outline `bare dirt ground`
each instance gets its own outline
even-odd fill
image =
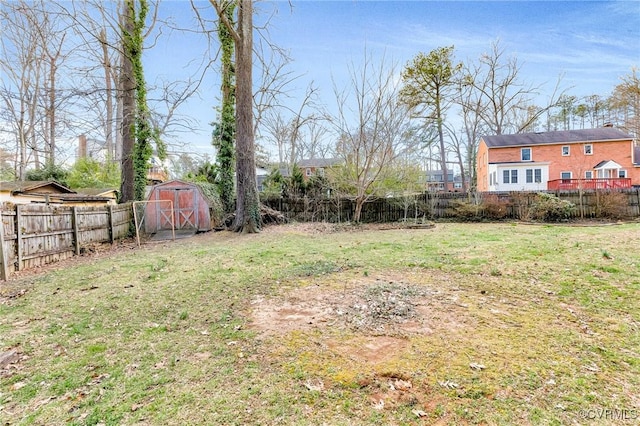
[[[282,334],[295,330],[308,330],[326,327],[342,327],[373,335],[404,336],[412,334],[430,334],[442,329],[460,328],[464,325],[456,318],[453,300],[443,306],[442,295],[438,291],[410,281],[396,274],[386,274],[373,277],[350,278],[348,285],[341,289],[331,288],[317,284],[295,289],[277,299],[268,299],[261,296],[251,301],[252,309],[251,316],[253,327],[264,335]]]

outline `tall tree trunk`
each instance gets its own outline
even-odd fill
[[[441,108],[440,103],[440,97],[437,93],[435,103],[435,108],[437,124],[438,136],[439,138],[441,167],[443,175],[444,192],[448,192],[448,176],[446,156],[446,151],[444,142],[443,125],[443,121]]]
[[[234,174],[235,156],[235,136],[236,128],[235,105],[235,72],[233,64],[233,59],[235,42],[230,30],[226,25],[220,24],[218,30],[218,34],[221,46],[222,56],[222,73],[221,77],[222,103],[219,120],[214,131],[213,144],[217,151],[217,163],[219,171],[216,181],[225,212],[231,212],[235,210]],[[233,23],[235,4],[229,2],[224,12],[229,21]]]
[[[252,233],[259,232],[261,227],[260,204],[257,188],[256,178],[254,132],[253,128],[252,65],[252,51],[253,32],[252,17],[253,13],[252,0],[240,0],[239,5],[236,44],[236,121],[236,160],[237,194],[236,215],[233,227],[237,232]]]
[[[122,40],[122,64],[119,79],[121,89],[119,94],[122,98],[122,148],[121,171],[122,180],[121,187],[121,202],[135,201],[135,195],[134,184],[135,176],[133,159],[135,140],[135,113],[136,109],[135,100],[135,77],[133,73],[133,66],[132,59],[128,52],[126,38],[123,33]],[[133,7],[129,7],[129,3],[134,0],[126,0],[122,8],[123,12],[122,19],[123,32],[129,34],[133,33],[134,27],[135,12]]]
[[[100,33],[98,37],[102,48],[102,53],[103,65],[105,76],[105,95],[106,121],[104,130],[105,130],[105,146],[107,153],[107,161],[113,161],[117,158],[114,151],[113,136],[113,129],[114,124],[113,119],[114,115],[112,79],[111,72],[111,61],[109,57],[107,37],[105,29],[101,29]]]

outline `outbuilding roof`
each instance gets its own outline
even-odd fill
[[[44,192],[51,192],[52,190],[59,193],[75,194],[76,192],[54,181],[4,181],[0,183],[0,191],[7,191],[12,193],[12,194],[28,192],[37,192],[38,189],[48,190]]]
[[[503,135],[483,136],[482,138],[488,147],[493,148],[525,146],[555,144],[578,143],[590,143],[621,140],[632,140],[631,136],[617,129],[610,127],[605,128],[542,132]]]

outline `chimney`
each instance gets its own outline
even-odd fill
[[[78,144],[79,142],[78,149],[78,153],[77,157],[80,158],[86,158],[87,154],[87,139],[85,134],[81,134],[78,138]]]

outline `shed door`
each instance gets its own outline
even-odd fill
[[[194,188],[183,187],[185,188],[162,188],[157,193],[157,199],[164,200],[172,200],[174,208],[175,229],[198,229],[198,194]],[[171,229],[170,217],[170,213],[168,217],[166,212],[159,211],[159,223],[161,223],[161,228],[166,229],[165,224]]]

